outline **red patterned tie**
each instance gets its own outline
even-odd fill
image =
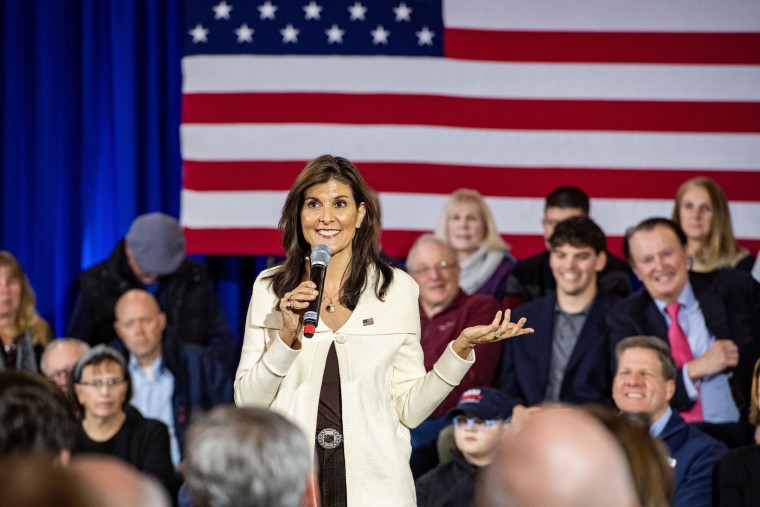
[[[681,305],[677,302],[666,306],[666,311],[670,318],[670,325],[668,329],[668,337],[672,354],[677,367],[681,367],[685,364],[693,360],[693,355],[688,342],[686,335],[680,325],[677,316]],[[702,408],[701,398],[698,398],[695,404],[690,410],[680,412],[680,415],[688,422],[698,422],[704,420]]]

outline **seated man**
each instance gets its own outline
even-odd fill
[[[722,423],[720,427],[710,429],[715,435],[722,431],[726,441],[738,440],[737,445],[746,441],[745,430],[736,424],[749,406],[754,361],[758,356],[760,340],[760,286],[745,272],[728,269],[706,274],[688,273],[687,238],[676,222],[663,218],[651,218],[642,222],[627,233],[623,247],[634,271],[643,283],[643,289],[618,303],[607,316],[613,344],[625,337],[636,335],[655,335],[668,344],[679,369],[672,404],[688,422]]]
[[[179,223],[173,218],[162,213],[150,213],[136,217],[125,238],[118,243],[108,259],[84,271],[78,278],[78,296],[68,328],[68,335],[79,338],[91,344],[108,343],[115,338],[113,326],[115,301],[129,289],[143,288],[154,294],[167,318],[167,332],[183,342],[210,347],[221,359],[229,364],[231,371],[236,367],[238,359],[233,337],[203,265],[185,258],[185,238]]]
[[[114,329],[122,341],[115,343],[116,348],[128,355],[128,366],[132,380],[133,390],[132,404],[146,417],[157,419],[166,424],[169,429],[171,440],[172,459],[176,467],[180,461],[185,430],[196,413],[209,410],[216,405],[233,402],[233,379],[224,366],[202,348],[191,344],[183,344],[170,337],[163,337],[167,319],[152,294],[140,289],[132,289],[120,297],[116,304]]]
[[[490,464],[498,444],[508,429],[514,401],[497,389],[485,387],[471,389],[462,394],[456,407],[447,413],[447,418],[454,420],[454,436],[456,447],[451,460],[440,464],[417,479],[415,483],[417,498],[418,507],[447,506],[455,507],[473,504],[475,484],[479,470]]]
[[[726,450],[725,445],[686,423],[678,413],[672,410],[669,403],[675,392],[677,370],[667,344],[656,336],[633,336],[620,341],[616,347],[617,367],[612,389],[615,403],[623,412],[647,414],[650,425],[650,434],[662,439],[669,449],[675,471],[675,496],[671,507],[710,507],[712,503],[712,476],[714,467]]]
[[[69,381],[70,375],[75,366],[89,349],[89,344],[75,338],[60,338],[50,342],[46,347],[41,357],[40,366],[42,373],[48,378],[54,381],[68,397],[69,391]]]
[[[597,288],[597,276],[604,269],[607,260],[606,239],[601,229],[589,217],[579,216],[559,222],[549,240],[551,270],[556,284],[556,293],[547,295],[519,307],[513,313],[513,318],[527,317],[530,322],[539,322],[533,335],[514,338],[505,342],[498,387],[523,404],[532,405],[547,401],[560,401],[573,404],[594,403],[611,404],[612,361],[607,329],[604,321],[606,313],[617,298]]]
[[[188,454],[186,474],[187,487],[193,505],[211,507],[264,506],[295,507],[319,507],[319,491],[312,451],[314,445],[297,426],[279,414],[260,408],[224,406],[215,409],[192,425],[188,437]],[[180,506],[188,505],[184,487],[180,494]]]
[[[570,217],[589,216],[589,197],[581,189],[574,187],[560,187],[550,193],[546,198],[542,224],[547,251],[518,262],[512,269],[506,283],[506,307],[514,308],[524,302],[531,301],[554,291],[555,282],[549,262],[550,252],[549,239],[558,223]],[[631,294],[631,275],[630,270],[623,261],[609,253],[604,269],[599,273],[598,281],[600,288],[610,293],[623,297]]]
[[[419,285],[420,293],[421,342],[426,370],[430,370],[450,342],[456,338],[463,329],[489,321],[498,310],[498,305],[492,297],[478,294],[469,295],[459,288],[459,269],[456,259],[456,254],[449,244],[429,234],[419,237],[411,249],[407,259],[408,271]],[[415,450],[413,461],[413,471],[418,474],[435,465],[434,446],[438,432],[450,422],[444,417],[447,411],[454,407],[463,392],[477,386],[492,386],[501,353],[501,342],[479,346],[477,354],[477,361],[461,381],[444,400],[426,421],[412,431],[412,445]]]

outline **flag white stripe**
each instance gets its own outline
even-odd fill
[[[182,225],[192,228],[276,228],[287,192],[280,191],[224,192],[202,192],[182,190]],[[448,195],[396,193],[385,192],[379,194],[383,213],[383,228],[390,230],[431,230],[435,228]],[[609,199],[594,199],[591,212],[592,216],[609,235],[623,235],[626,228],[652,216],[670,216],[673,200]],[[504,234],[542,234],[540,222],[543,212],[544,199],[537,198],[487,197],[486,200],[492,210],[500,232]],[[760,203],[734,202],[730,204],[735,236],[750,239],[760,239]]]
[[[606,65],[473,62],[435,58],[319,56],[212,56],[198,55],[185,57],[182,62],[184,77],[184,93],[280,92],[417,94],[487,98],[665,100],[713,101],[760,101],[760,66],[648,65]]]
[[[642,168],[726,170],[757,170],[760,165],[760,135],[734,134],[709,134],[543,131],[532,131],[406,126],[366,126],[344,125],[249,124],[223,125],[186,124],[181,127],[183,159],[191,160],[308,160],[319,154],[328,153],[339,154],[352,160],[412,162],[493,166],[616,168]]]
[[[582,7],[577,0],[554,0],[550,2],[531,0],[454,0],[444,2],[444,23],[450,27],[481,29],[544,30],[565,31],[616,31],[717,32],[757,31],[760,26],[760,3],[755,0],[638,0],[634,2],[626,0],[583,0]]]

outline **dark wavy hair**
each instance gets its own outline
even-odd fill
[[[604,233],[598,225],[590,218],[586,216],[578,216],[565,219],[557,224],[553,233],[548,242],[553,249],[568,244],[577,248],[588,247],[592,248],[597,254],[607,251],[606,238]]]
[[[62,451],[72,449],[75,442],[78,426],[77,420],[70,404],[63,392],[51,381],[38,374],[14,369],[0,372],[0,456],[29,453],[38,453],[54,460]]]
[[[309,162],[296,179],[286,198],[279,223],[280,236],[287,258],[277,271],[269,277],[278,298],[282,298],[286,292],[293,289],[305,279],[307,271],[306,259],[310,253],[311,247],[305,239],[302,230],[301,217],[306,191],[313,186],[335,180],[350,186],[357,208],[362,202],[365,206],[365,217],[360,227],[356,231],[352,246],[352,256],[346,276],[340,301],[344,306],[352,310],[356,307],[361,294],[366,288],[369,270],[374,268],[378,275],[374,289],[379,299],[383,299],[393,279],[393,272],[391,267],[381,260],[375,239],[378,211],[369,189],[355,166],[348,159],[327,155],[322,155]]]

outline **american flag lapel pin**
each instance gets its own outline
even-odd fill
[[[367,318],[369,319],[364,319],[362,322],[363,326],[369,326],[374,324],[374,319],[372,318]]]

